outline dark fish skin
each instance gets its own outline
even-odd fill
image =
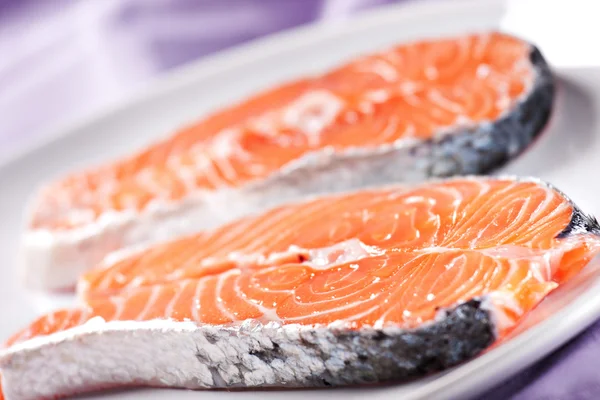
[[[518,104],[501,118],[490,123],[483,123],[462,132],[457,132],[439,137],[435,137],[414,148],[413,154],[431,160],[425,175],[429,177],[448,177],[456,175],[486,174],[504,165],[525,150],[541,132],[547,123],[550,117],[555,94],[555,83],[550,69],[540,51],[532,44],[530,59],[536,75],[532,88]]]
[[[342,351],[351,356],[344,360],[344,367],[334,373],[328,370],[318,375],[305,377],[302,382],[297,382],[298,386],[320,387],[341,386],[405,380],[444,370],[476,356],[493,342],[495,338],[494,327],[489,313],[478,299],[474,299],[443,312],[446,314],[438,321],[416,329],[387,333],[383,330],[370,329],[361,331],[351,330],[332,331],[328,338],[329,342],[336,347],[337,352]],[[336,355],[325,351],[319,345],[320,338],[315,334],[302,336],[302,344],[326,365]],[[253,353],[266,363],[277,357],[287,357],[278,345],[274,348]]]
[[[597,236],[600,236],[600,225],[595,217],[584,213],[578,208],[574,206],[574,211],[569,225],[556,237],[561,238],[565,238],[576,234],[580,234],[591,233]]]

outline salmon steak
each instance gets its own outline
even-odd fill
[[[10,338],[0,354],[0,367],[6,396],[17,399],[37,399],[65,396],[103,388],[139,385],[186,388],[318,387],[407,380],[448,368],[472,358],[509,333],[545,296],[579,272],[600,251],[600,228],[595,219],[583,213],[567,197],[549,185],[533,179],[464,177],[441,180],[403,187],[396,185],[324,196],[289,204],[117,258],[109,259],[81,277],[78,287],[79,306],[47,314]]]
[[[29,287],[55,290],[72,288],[79,276],[114,250],[139,247],[212,228],[241,217],[313,195],[344,192],[385,184],[421,181],[425,178],[487,173],[519,154],[540,132],[549,118],[555,88],[549,68],[537,48],[521,40],[501,33],[483,33],[452,38],[414,42],[355,59],[324,74],[283,84],[215,113],[157,143],[128,157],[72,174],[42,188],[32,202],[22,243],[21,261],[24,278]]]

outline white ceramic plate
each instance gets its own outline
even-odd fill
[[[587,17],[585,0],[572,0],[567,3],[521,0],[509,1],[454,0],[383,8],[342,23],[310,26],[281,34],[232,50],[177,71],[134,100],[104,113],[100,116],[47,136],[47,141],[14,156],[0,165],[0,338],[27,324],[35,315],[71,299],[50,298],[25,292],[20,286],[15,273],[15,251],[19,235],[21,217],[26,199],[40,183],[78,166],[106,159],[138,147],[216,108],[283,80],[323,70],[360,53],[386,47],[401,40],[500,28],[536,42],[545,54],[560,78],[558,101],[550,127],[531,149],[502,172],[538,176],[551,182],[566,192],[586,211],[600,215],[600,187],[593,172],[600,170],[600,141],[596,136],[598,124],[594,115],[600,115],[600,58],[593,40],[599,36],[595,21]],[[285,396],[290,399],[329,398],[418,399],[464,398],[474,396],[545,355],[579,332],[600,316],[600,268],[595,264],[569,285],[553,293],[530,317],[522,334],[474,360],[446,373],[407,384],[365,389],[302,391],[286,391]],[[103,394],[107,397],[157,399],[163,398],[184,399],[200,396],[204,399],[276,399],[284,395],[279,391],[219,392],[211,391],[200,394],[186,391],[144,390]],[[561,30],[552,24],[561,20]]]

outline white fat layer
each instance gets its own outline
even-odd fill
[[[374,255],[383,254],[383,252],[371,246],[366,245],[358,239],[350,239],[327,247],[308,250],[310,258],[307,263],[314,269],[327,269],[335,265],[356,261],[363,258]]]
[[[489,293],[485,296],[485,300],[482,304],[482,309],[488,311],[492,320],[496,335],[502,332],[505,332],[516,326],[515,325],[520,321],[509,315],[509,311],[521,317],[524,315],[524,311],[520,306],[516,298],[514,293],[507,290],[498,290]],[[558,284],[554,283],[557,288]]]
[[[489,293],[487,297],[495,305],[489,310],[495,322],[494,325],[499,332],[510,328],[515,325],[514,319],[507,314],[507,311],[511,311],[518,315],[523,315],[524,311],[520,306],[513,293],[509,291],[501,290]]]
[[[230,252],[223,258],[215,258],[209,257],[200,261],[200,265],[205,266],[209,266],[223,263],[224,260],[233,262],[241,267],[254,264],[269,265],[277,265],[291,262],[299,256],[304,254],[305,258],[297,263],[303,263],[310,266],[315,269],[327,269],[333,266],[359,260],[362,258],[375,255],[384,254],[384,252],[373,247],[365,244],[358,239],[354,238],[333,245],[319,248],[307,249],[292,244],[287,251],[278,252],[274,252],[267,255],[259,253],[253,253],[249,254],[236,252]]]
[[[250,129],[280,142],[284,145],[294,144],[286,142],[289,138],[282,137],[279,133],[283,130],[288,130],[300,133],[307,139],[309,146],[317,147],[321,142],[322,133],[336,120],[344,106],[344,100],[328,90],[313,90],[305,93],[281,109],[265,113],[259,117],[251,118],[247,124]]]
[[[297,130],[303,133],[308,139],[309,145],[316,146],[321,142],[321,134],[338,116],[344,104],[342,99],[327,91],[312,91],[302,96],[284,109],[281,120],[283,126]]]

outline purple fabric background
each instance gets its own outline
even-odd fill
[[[0,158],[16,147],[74,118],[86,115],[130,94],[169,69],[221,49],[290,27],[323,18],[342,18],[363,9],[398,0],[96,0],[69,1],[65,0],[0,0]],[[502,400],[506,399],[531,400],[600,399],[600,370],[597,366],[600,353],[600,322],[585,333],[542,361],[488,393],[482,399]]]

